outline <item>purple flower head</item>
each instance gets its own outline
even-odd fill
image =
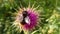
[[[22,10],[19,12],[18,13],[17,18],[16,16],[16,21],[19,22],[20,25],[19,26],[23,28],[21,29],[31,30],[35,27],[37,23],[38,15],[39,14],[35,13],[35,11],[30,9],[25,9],[27,10]],[[21,12],[21,13],[20,14],[20,12]]]
[[[36,25],[37,23],[37,19],[38,15],[32,10],[31,9],[27,9],[27,11],[29,15],[28,16],[30,20],[30,24],[28,24],[28,23],[24,25],[24,29],[29,29],[29,30],[33,29]]]

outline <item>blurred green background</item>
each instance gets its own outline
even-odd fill
[[[15,13],[17,13],[16,9],[19,10],[18,8],[21,7],[21,3],[23,7],[28,7],[29,2],[31,3],[31,7],[34,3],[35,2],[36,3],[34,7],[37,7],[39,4],[40,7],[36,10],[41,10],[37,12],[39,12],[39,24],[38,24],[36,28],[35,26],[35,28],[32,32],[31,30],[31,34],[60,34],[60,0],[0,0],[0,34],[21,34],[18,28],[17,28],[13,26],[12,25],[15,20],[14,17],[15,19]],[[22,34],[23,34],[23,33],[22,32]]]

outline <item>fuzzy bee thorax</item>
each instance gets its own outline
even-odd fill
[[[30,22],[28,15],[28,12],[27,11],[23,11],[22,14],[23,18],[22,22],[19,22],[23,25],[31,23]]]

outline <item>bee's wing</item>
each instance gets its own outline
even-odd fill
[[[20,21],[20,23],[23,19],[23,17],[21,13],[20,15],[16,17],[16,21]]]
[[[19,17],[20,22],[22,22],[23,18],[22,13]]]
[[[28,16],[27,18],[26,16],[25,21],[27,24],[30,24],[30,20]]]

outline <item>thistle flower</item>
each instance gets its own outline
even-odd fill
[[[36,26],[37,22],[38,15],[32,10],[31,9],[28,9],[24,10],[20,13],[19,11],[18,14],[16,18],[16,22],[17,20],[22,26],[20,27],[23,27],[25,29],[29,29],[29,30],[33,29],[34,26]]]
[[[39,6],[35,8],[33,8],[34,4],[33,5],[31,9],[30,7],[30,3],[29,6],[26,8],[20,8],[19,12],[17,14],[16,18],[15,23],[17,23],[19,27],[23,30],[31,30],[36,26],[38,18],[38,13],[36,11],[38,10],[36,10]]]

